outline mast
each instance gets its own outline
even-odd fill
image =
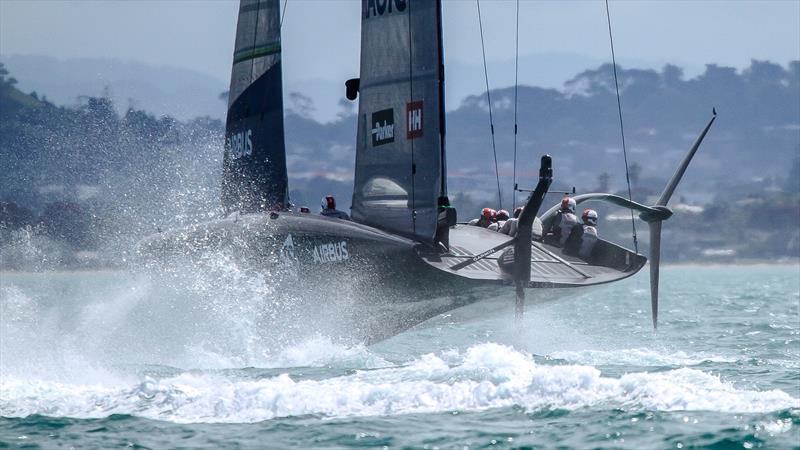
[[[222,204],[227,214],[234,211],[249,212],[286,209],[288,201],[288,179],[286,165],[283,118],[279,0],[241,0],[235,42],[226,126],[222,184]]]
[[[449,206],[449,199],[447,199],[447,169],[446,160],[445,137],[446,133],[445,88],[444,51],[443,42],[442,19],[442,5],[441,0],[436,0],[437,32],[438,55],[439,59],[438,66],[439,94],[439,116],[440,151],[441,153],[441,184],[440,193]]]

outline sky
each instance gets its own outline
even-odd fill
[[[63,58],[98,57],[184,68],[206,73],[227,84],[230,75],[238,2],[225,0],[0,0],[0,55],[33,54]],[[753,59],[773,61],[782,64],[800,58],[800,0],[631,1],[611,0],[610,7],[617,60],[622,67],[659,68],[668,62],[685,67],[687,77],[700,73],[708,62],[743,68]],[[304,90],[321,103],[330,104],[342,94],[327,94],[358,73],[360,1],[356,0],[288,0],[283,31],[283,57],[284,79],[288,89]],[[520,82],[557,88],[580,68],[589,68],[611,60],[604,2],[595,0],[556,1],[520,0]],[[481,93],[484,84],[476,2],[472,0],[443,0],[445,58],[448,83],[457,92],[456,99],[470,92]],[[513,84],[516,0],[482,0],[481,7],[491,88]]]

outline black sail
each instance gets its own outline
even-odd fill
[[[358,132],[352,215],[356,221],[411,237],[424,242],[433,242],[436,236],[439,201],[447,195],[444,165],[443,70],[442,62],[440,2],[432,0],[362,0],[362,13]]]
[[[286,209],[288,186],[283,125],[283,118],[279,0],[241,0],[237,28],[226,124],[225,147],[223,163],[222,198],[223,208],[228,212],[236,211],[249,212]]]

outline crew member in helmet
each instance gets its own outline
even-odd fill
[[[322,209],[320,214],[324,216],[336,218],[346,220],[351,220],[348,214],[342,211],[336,209],[336,203],[335,199],[332,195],[328,195],[322,199],[321,204]]]
[[[470,225],[484,227],[482,228],[487,228],[494,222],[496,215],[495,209],[487,208],[482,209],[480,217],[476,219],[472,219],[468,224]]]
[[[576,202],[572,197],[565,196],[562,200],[560,209],[556,215],[549,228],[545,233],[544,242],[554,245],[564,246],[573,228],[578,222],[575,212],[576,208]]]
[[[512,237],[515,237],[517,233],[518,223],[517,224],[520,214],[522,213],[523,207],[518,207],[514,209],[513,217],[506,220],[502,226],[499,231]]]
[[[488,228],[490,230],[499,232],[505,223],[509,218],[508,211],[504,210],[505,209],[501,209],[496,212],[495,222],[489,225]]]
[[[591,209],[586,209],[581,216],[582,223],[575,226],[571,232],[564,247],[564,252],[567,254],[576,255],[584,259],[589,258],[592,254],[593,249],[598,239],[597,225],[598,221],[598,216],[597,212]]]

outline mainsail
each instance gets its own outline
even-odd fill
[[[223,162],[222,203],[226,211],[251,212],[265,210],[285,209],[287,205],[287,174],[283,126],[283,118],[279,0],[241,0],[237,28],[226,124],[225,147]]]
[[[445,160],[444,156],[443,73],[441,35],[441,1],[387,0],[362,0],[361,59],[359,90],[359,113],[356,164],[352,211],[353,220],[414,238],[424,242],[433,242],[437,237],[437,224],[440,229],[440,206],[447,206]]]

